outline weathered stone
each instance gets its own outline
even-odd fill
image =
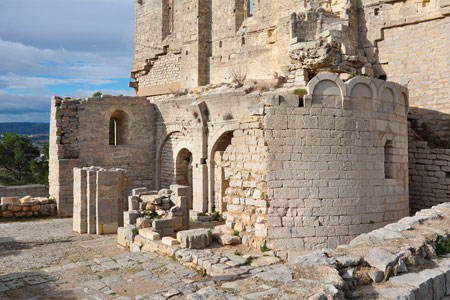
[[[161,241],[164,244],[168,246],[173,246],[181,244],[177,241],[177,239],[170,237],[163,237]]]
[[[271,269],[270,270],[255,274],[253,277],[258,278],[265,281],[273,281],[286,282],[284,283],[291,281],[293,278],[293,273],[291,269],[286,266],[282,265],[278,266],[276,266]]]
[[[139,235],[140,235],[145,238],[151,240],[158,240],[161,238],[159,233],[157,232],[156,232],[150,228],[139,229]]]
[[[136,224],[135,226],[139,228],[144,228],[151,227],[152,225],[151,219],[148,217],[140,217],[136,219]]]
[[[297,264],[305,266],[312,266],[327,265],[331,265],[336,263],[336,261],[333,257],[329,257],[327,253],[323,251],[319,250],[307,254],[303,255],[302,255],[295,258],[290,261],[291,264]]]
[[[129,196],[128,199],[128,210],[139,210],[139,198],[136,196]]]
[[[398,256],[392,254],[382,249],[378,248],[374,248],[368,252],[364,259],[370,266],[374,267],[383,272],[387,272],[386,271],[389,266],[394,266],[398,261]]]
[[[2,197],[1,200],[1,205],[12,204],[20,204],[20,199],[16,197]]]
[[[192,294],[187,295],[187,300],[212,300],[217,299],[219,298],[219,294],[217,290],[215,288],[211,287],[205,287],[207,288],[203,288]]]
[[[127,211],[123,213],[124,223],[125,226],[131,225],[135,225],[137,219],[140,215],[139,211],[135,210],[131,211]]]
[[[369,276],[372,280],[372,281],[376,283],[381,282],[384,278],[384,272],[377,270],[372,270],[368,272]]]
[[[266,266],[279,263],[280,261],[280,259],[276,257],[272,256],[265,256],[252,260],[251,262],[251,266],[255,267],[259,267]]]
[[[237,236],[230,234],[223,234],[218,237],[218,240],[221,245],[236,245],[241,244],[241,238],[238,236]]]
[[[197,249],[201,249],[205,248],[209,246],[212,240],[212,233],[210,229],[194,229],[192,230],[181,231],[177,233],[177,239],[180,243],[183,248]]]

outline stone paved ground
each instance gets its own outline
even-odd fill
[[[273,266],[273,270],[269,268],[260,278],[251,277],[234,281],[226,277],[202,277],[196,272],[166,257],[148,253],[130,253],[116,244],[116,235],[106,236],[80,235],[71,232],[72,219],[56,219],[50,220],[16,223],[0,223],[0,300],[9,299],[131,299],[186,299],[190,300],[205,299],[307,299],[315,290],[320,291],[322,286],[314,286],[315,282],[301,279],[291,280],[296,273],[282,265]]]

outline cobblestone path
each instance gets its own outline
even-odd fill
[[[186,299],[190,300],[209,299],[268,299],[272,298],[285,299],[302,299],[298,298],[304,288],[296,285],[295,280],[288,283],[277,280],[277,276],[281,278],[287,274],[278,274],[266,281],[251,278],[241,279],[237,281],[226,277],[201,277],[197,272],[179,264],[169,258],[149,253],[130,253],[116,244],[116,236],[79,235],[72,232],[72,219],[54,219],[41,221],[9,223],[0,224],[0,300],[9,299],[115,299],[120,300],[159,299]]]

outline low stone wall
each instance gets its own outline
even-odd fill
[[[450,202],[450,149],[431,149],[426,141],[410,141],[409,146],[409,183],[410,205],[410,209],[412,213],[422,209],[431,207],[440,203]]]
[[[32,198],[28,196],[21,199],[14,197],[2,197],[0,208],[0,217],[7,218],[31,217],[46,216],[52,216],[56,215],[56,203],[53,201],[43,197],[36,198]]]
[[[22,186],[0,186],[0,198],[3,197],[24,197],[30,195],[28,196],[37,197],[48,197],[49,195],[48,186],[42,185],[26,185]]]

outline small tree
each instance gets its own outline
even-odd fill
[[[34,178],[35,182],[39,184],[43,184],[48,185],[49,167],[49,144],[47,143],[48,144],[44,144],[41,150],[41,157],[37,160],[32,161],[30,165],[30,168]]]
[[[101,98],[102,94],[102,93],[98,91],[93,94],[93,98]]]
[[[30,165],[34,160],[40,156],[40,152],[38,148],[32,144],[31,140],[27,136],[23,136],[13,133],[4,133],[2,140],[0,142],[0,183],[7,185],[20,185],[29,183],[33,181]]]

